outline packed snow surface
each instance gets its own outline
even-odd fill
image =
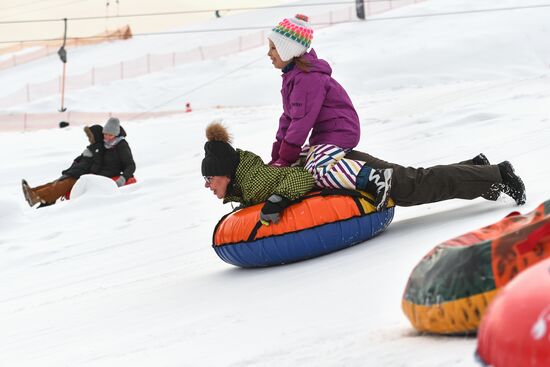
[[[550,155],[550,22],[549,7],[426,17],[405,17],[410,15],[462,12],[466,10],[524,6],[524,1],[432,0],[381,14],[372,21],[343,24],[317,31],[313,44],[319,56],[330,62],[336,79],[347,89],[361,117],[362,137],[358,148],[385,160],[411,166],[427,166],[461,161],[483,152],[494,163],[509,159],[527,186],[527,203],[519,208],[506,196],[496,202],[455,200],[407,208],[397,207],[392,225],[378,237],[337,253],[290,265],[252,270],[238,269],[220,260],[211,248],[212,232],[220,216],[231,210],[205,189],[200,170],[206,124],[221,117],[234,137],[234,146],[255,152],[268,161],[281,109],[279,71],[273,68],[263,48],[132,79],[81,90],[67,97],[67,107],[81,111],[134,111],[181,108],[187,99],[197,106],[194,112],[151,120],[122,121],[137,164],[137,183],[117,189],[109,182],[95,183],[86,177],[86,185],[74,199],[38,210],[28,207],[19,188],[22,177],[35,186],[57,178],[88,143],[81,127],[0,134],[0,269],[2,288],[0,295],[0,365],[5,366],[401,366],[474,366],[475,337],[440,337],[417,334],[400,309],[402,293],[411,270],[428,251],[442,241],[489,224],[518,209],[526,213],[550,197],[550,172],[546,160]],[[47,73],[49,59],[0,72],[5,83],[24,85],[30,75]],[[58,96],[47,96],[42,101],[12,107],[25,112],[52,112],[58,106]],[[87,58],[99,62],[115,44],[90,47]],[[262,12],[264,24],[275,24],[282,16]],[[148,52],[136,38],[132,54]],[[158,40],[158,47],[169,53],[171,42]],[[111,62],[120,54],[111,52]]]

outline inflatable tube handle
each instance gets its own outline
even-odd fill
[[[254,240],[257,234],[257,232],[262,225],[263,225],[261,221],[258,221],[255,225],[250,234],[247,240],[247,242],[250,242]]]
[[[550,221],[531,233],[527,238],[527,239],[519,243],[515,246],[519,253],[522,255],[530,251],[534,250],[538,242],[544,237],[550,234]]]
[[[522,214],[518,211],[515,211],[511,212],[504,217],[505,218],[507,218],[519,215]]]
[[[318,192],[317,192],[312,195],[306,195],[294,200],[292,200],[289,206],[299,203],[306,199],[314,197],[339,196],[348,196],[354,198],[361,198],[365,200],[374,206],[374,201],[360,192],[356,190],[350,189],[332,189],[334,188],[329,189],[325,188]]]
[[[345,189],[323,189],[320,194],[322,196],[331,196],[336,195],[347,196],[364,199],[372,205],[374,206],[374,201],[360,192],[356,191],[357,190]]]

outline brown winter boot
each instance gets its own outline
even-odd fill
[[[28,184],[26,180],[22,179],[22,189],[26,200],[31,207],[40,202],[42,202],[41,198],[38,196]]]

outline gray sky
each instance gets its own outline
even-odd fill
[[[159,31],[175,28],[202,20],[215,17],[213,12],[197,14],[182,14],[171,16],[159,16],[109,19],[105,19],[106,15],[112,16],[116,15],[178,11],[237,8],[237,7],[270,6],[289,2],[289,0],[202,0],[198,1],[182,0],[117,0],[93,0],[0,0],[0,22],[17,20],[56,19],[90,16],[99,16],[103,19],[68,22],[68,37],[90,36],[128,24],[135,33]],[[0,24],[0,42],[19,40],[38,39],[62,37],[63,33],[63,21],[56,22],[13,24]],[[0,48],[8,46],[8,44],[0,43]]]

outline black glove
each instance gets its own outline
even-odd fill
[[[278,223],[280,219],[280,213],[292,202],[286,198],[279,195],[273,194],[267,200],[262,208],[260,215],[260,221],[265,225],[269,225],[271,221],[273,223]]]

